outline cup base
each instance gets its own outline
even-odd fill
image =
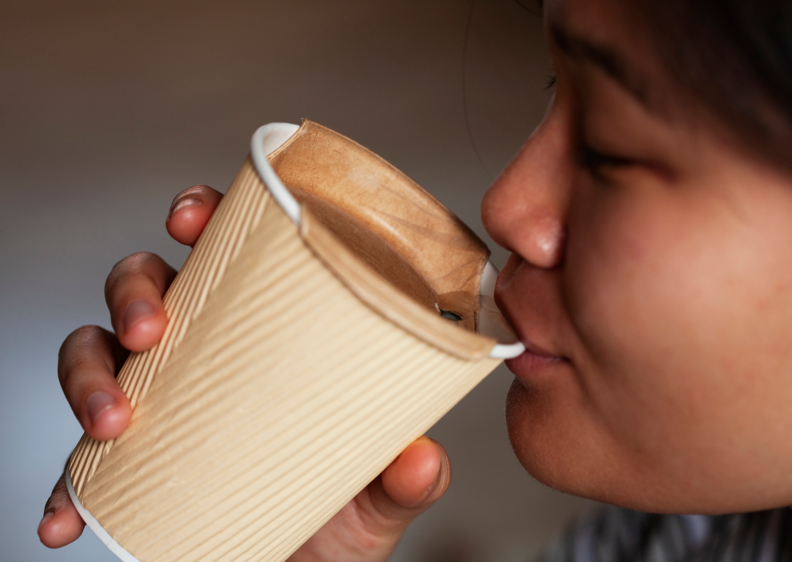
[[[73,486],[69,469],[67,466],[64,473],[67,489],[71,500],[82,519],[89,528],[111,552],[119,558],[123,562],[139,562],[139,560],[132,555],[112,538],[109,534],[85,507],[81,503]]]

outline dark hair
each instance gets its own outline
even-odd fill
[[[705,104],[750,147],[775,162],[792,170],[792,0],[634,0],[645,18],[650,37],[661,59],[675,80]]]

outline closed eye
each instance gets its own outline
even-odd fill
[[[631,166],[637,165],[635,160],[605,153],[598,151],[583,143],[577,147],[577,159],[580,166],[594,173],[602,172],[607,168],[613,168]]]

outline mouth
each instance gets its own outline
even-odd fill
[[[525,336],[520,326],[516,326],[512,323],[516,328],[518,334],[521,341],[525,347],[525,351],[518,356],[504,361],[508,368],[519,378],[525,380],[534,378],[558,365],[569,363],[569,359],[562,355],[551,352],[536,344]]]
[[[514,375],[523,380],[531,379],[535,378],[559,365],[569,362],[564,356],[553,355],[539,351],[532,347],[530,342],[523,341],[527,349],[520,355],[514,358],[505,361],[506,365]]]
[[[508,368],[520,379],[526,380],[535,378],[544,372],[550,370],[559,365],[569,363],[569,359],[563,355],[555,352],[535,341],[539,338],[529,336],[524,322],[515,321],[512,309],[503,291],[496,284],[495,300],[498,307],[509,322],[514,328],[520,340],[525,347],[525,351],[518,356],[505,361]],[[531,328],[536,333],[535,326]]]

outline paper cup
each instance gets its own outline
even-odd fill
[[[134,409],[131,424],[120,438],[102,443],[83,436],[67,465],[66,478],[72,499],[91,529],[124,561],[283,561],[504,359],[523,350],[491,299],[495,272],[484,244],[444,206],[384,161],[348,139],[307,120],[300,126],[271,123],[254,134],[251,153],[164,299],[169,322],[163,341],[150,351],[130,355],[118,378]]]

